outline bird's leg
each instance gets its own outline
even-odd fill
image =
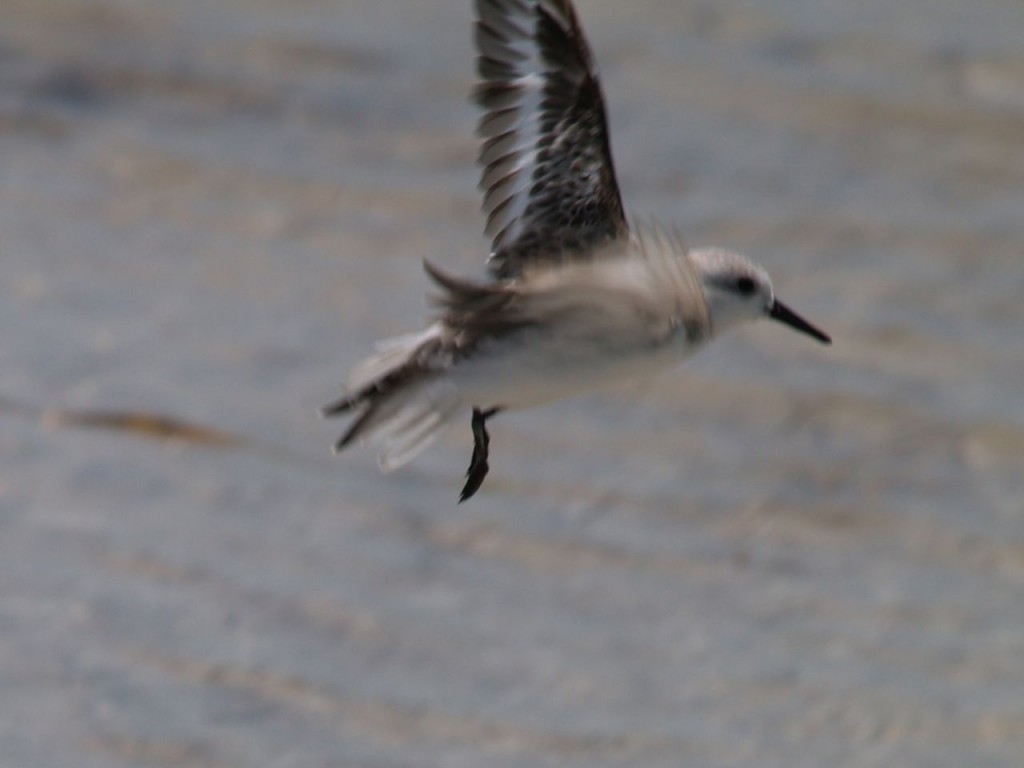
[[[486,427],[486,420],[494,415],[500,410],[496,406],[486,410],[473,409],[471,425],[474,439],[474,447],[469,468],[466,475],[467,479],[460,495],[459,504],[472,497],[480,487],[489,470],[488,460],[489,446],[489,437]]]

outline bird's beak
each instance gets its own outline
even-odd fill
[[[826,334],[812,325],[779,301],[775,299],[768,311],[768,316],[774,320],[787,325],[796,330],[806,334],[827,345],[831,344],[831,338]]]

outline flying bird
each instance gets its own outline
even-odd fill
[[[483,111],[477,130],[482,142],[478,158],[487,236],[491,239],[488,282],[452,276],[424,259],[424,268],[436,286],[436,317],[426,330],[380,342],[375,353],[352,368],[340,399],[322,409],[324,416],[351,415],[354,419],[334,446],[338,452],[356,441],[372,440],[380,444],[379,465],[384,472],[399,468],[426,448],[444,428],[468,415],[475,444],[459,502],[474,496],[488,472],[489,440],[487,421],[498,413],[540,405],[614,382],[646,378],[683,360],[729,328],[762,318],[771,318],[828,345],[832,340],[777,299],[768,272],[744,256],[721,248],[688,249],[676,232],[653,223],[630,226],[625,216],[614,169],[601,87],[590,49],[570,0],[476,0],[475,44],[479,79],[473,98]]]

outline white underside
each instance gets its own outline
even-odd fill
[[[514,410],[546,404],[581,393],[653,376],[683,360],[698,348],[678,338],[657,347],[611,349],[598,339],[582,344],[538,332],[495,341],[476,350],[474,356],[459,361],[446,371],[410,386],[389,402],[379,424],[366,436],[380,446],[379,467],[387,473],[410,461],[432,443],[447,426],[467,422],[472,407]]]
[[[472,359],[461,361],[446,376],[455,386],[461,399],[471,405],[483,408],[523,409],[549,403],[588,391],[651,377],[683,360],[698,348],[678,340],[660,346],[643,349],[613,350],[599,343],[580,345],[538,334],[528,338],[517,338],[510,343],[495,342],[491,349],[481,349]]]

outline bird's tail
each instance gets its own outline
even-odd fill
[[[335,452],[339,452],[355,441],[370,440],[380,445],[378,463],[383,472],[396,469],[411,460],[429,445],[446,425],[456,418],[464,408],[456,387],[437,370],[438,357],[444,352],[440,326],[435,325],[425,331],[379,342],[375,353],[355,366],[348,377],[342,398],[320,410],[326,418],[350,413],[356,418],[335,444]]]

